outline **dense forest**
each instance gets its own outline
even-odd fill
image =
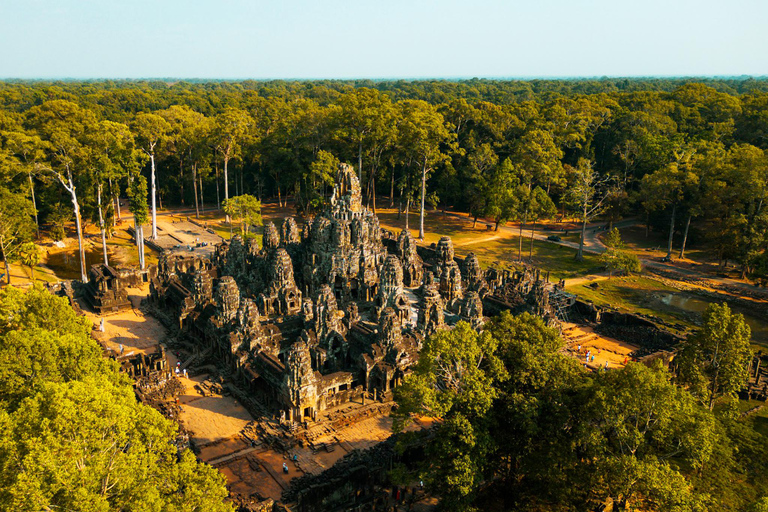
[[[635,217],[668,240],[667,256],[683,257],[689,241],[705,239],[716,260],[735,262],[745,277],[765,280],[768,270],[768,80],[734,79],[676,79],[214,82],[178,81],[0,81],[0,250],[4,261],[32,261],[40,230],[57,240],[67,226],[81,238],[85,224],[99,226],[104,243],[120,213],[115,204],[126,199],[138,232],[159,206],[180,206],[193,216],[245,195],[292,206],[307,217],[325,206],[338,162],[350,162],[359,173],[366,203],[413,212],[423,236],[425,210],[453,208],[496,225],[568,218],[582,223]],[[420,478],[448,510],[596,510],[610,500],[617,509],[672,511],[768,510],[768,456],[763,425],[739,418],[738,399],[751,357],[748,326],[725,306],[713,306],[705,313],[703,329],[680,346],[677,373],[633,363],[617,371],[589,373],[561,352],[562,338],[535,317],[499,315],[480,334],[463,324],[425,339],[418,365],[397,392],[396,428],[402,428],[415,413],[442,418],[427,440],[403,434],[401,443],[425,443],[425,459],[420,467],[395,467],[392,477],[408,483]],[[223,479],[187,453],[174,451],[174,428],[153,411],[136,404],[124,379],[99,355],[83,320],[38,288],[25,295],[10,288],[0,294],[0,503],[7,510],[52,510],[46,504],[73,510],[225,510]],[[61,470],[72,456],[84,461],[80,472]],[[115,463],[127,478],[111,481]]]
[[[36,221],[54,229],[69,221],[107,225],[115,220],[114,200],[127,196],[140,220],[146,213],[145,197],[159,205],[180,205],[195,210],[220,206],[225,198],[245,194],[284,202],[290,195],[300,213],[311,215],[325,202],[335,161],[350,161],[359,171],[367,202],[417,209],[451,207],[498,222],[569,216],[588,222],[598,214],[610,222],[625,216],[641,217],[650,229],[669,234],[668,256],[684,256],[687,240],[705,236],[719,260],[737,262],[745,276],[764,277],[768,271],[768,215],[763,207],[768,190],[768,81],[751,79],[669,79],[397,81],[164,82],[160,81],[0,82],[0,172],[8,211],[36,211]],[[19,259],[21,242],[31,233],[30,225],[5,227],[3,255]]]
[[[440,496],[444,510],[529,511],[533,512],[622,510],[672,512],[744,510],[758,512],[768,510],[768,458],[764,435],[736,413],[736,394],[745,380],[749,358],[749,329],[740,315],[732,314],[726,305],[713,305],[705,314],[701,331],[683,343],[675,360],[678,370],[675,376],[660,363],[654,366],[631,362],[623,368],[596,372],[585,371],[578,360],[562,352],[563,341],[557,329],[546,326],[540,318],[525,313],[515,316],[506,311],[492,319],[480,334],[461,321],[453,330],[440,330],[424,341],[415,369],[395,391],[398,406],[395,427],[400,430],[415,413],[443,419],[433,432],[408,432],[398,441],[403,449],[417,442],[426,443],[424,459],[418,464],[397,467],[392,475],[405,483],[416,476]]]

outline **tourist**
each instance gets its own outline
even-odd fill
[[[283,472],[287,474],[289,471],[287,464],[284,461],[283,466]]]
[[[103,318],[101,318],[100,321],[100,326],[99,328],[100,332],[105,332],[105,323]]]

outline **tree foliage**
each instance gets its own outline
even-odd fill
[[[222,475],[209,466],[198,462],[189,451],[178,452],[174,444],[177,426],[152,409],[137,402],[128,378],[119,372],[116,364],[103,357],[101,349],[90,335],[92,327],[85,318],[76,314],[64,298],[56,297],[38,286],[25,293],[11,287],[0,292],[0,509],[7,510],[147,511],[231,511],[231,507],[223,501],[227,494]]]

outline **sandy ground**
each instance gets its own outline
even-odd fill
[[[105,343],[108,348],[119,351],[122,344],[125,354],[133,353],[152,353],[156,351],[158,345],[166,337],[166,330],[158,320],[151,316],[145,314],[138,309],[141,301],[149,292],[149,284],[144,284],[142,288],[128,288],[128,297],[134,307],[130,310],[125,310],[118,313],[102,316],[93,313],[87,307],[83,307],[84,315],[92,321],[96,329],[95,334],[98,339]],[[104,318],[104,332],[98,332],[101,318]]]
[[[592,369],[605,368],[622,368],[631,358],[630,353],[640,348],[637,346],[595,333],[591,327],[574,324],[564,324],[563,336],[566,342],[566,353],[576,358],[588,368]],[[587,362],[587,355],[589,351],[589,362]]]

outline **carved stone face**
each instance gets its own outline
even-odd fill
[[[280,241],[277,229],[273,222],[270,221],[265,225],[264,230],[262,246],[266,251],[270,251],[276,249],[279,245]]]
[[[454,255],[454,250],[452,241],[450,237],[444,236],[439,241],[437,245],[436,250],[438,257],[438,263],[443,265],[450,261],[453,261]]]

